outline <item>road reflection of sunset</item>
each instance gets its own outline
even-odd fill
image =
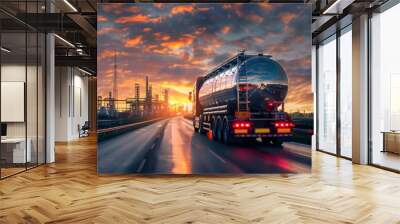
[[[191,160],[192,160],[191,155],[191,153],[187,151],[187,146],[186,146],[181,134],[177,132],[173,131],[175,132],[171,132],[172,137],[171,142],[175,143],[171,145],[172,155],[172,162],[173,164],[172,173],[177,174],[188,174],[192,173]],[[177,130],[181,128],[176,121],[175,123],[172,123],[172,130]]]

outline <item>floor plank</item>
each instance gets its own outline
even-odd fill
[[[354,165],[349,161],[318,152],[313,152],[312,174],[285,175],[187,176],[189,177],[164,175],[152,176],[135,175],[121,176],[98,176],[96,172],[96,138],[90,137],[67,144],[58,142],[56,149],[56,163],[40,167],[0,181],[0,223],[400,223],[400,175],[369,166]]]

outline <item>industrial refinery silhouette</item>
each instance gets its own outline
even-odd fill
[[[141,96],[141,90],[142,86],[137,82],[132,84],[134,91],[134,96],[124,99],[118,99],[118,83],[117,56],[114,52],[114,61],[112,83],[112,91],[109,91],[108,96],[97,96],[97,116],[98,120],[97,124],[98,128],[108,128],[139,121],[146,120],[168,116],[172,114],[183,110],[183,107],[171,107],[169,104],[169,90],[164,88],[162,96],[161,98],[159,94],[153,94],[153,89],[148,76],[145,76],[145,92],[144,96]]]

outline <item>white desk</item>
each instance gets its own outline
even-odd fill
[[[15,163],[20,163],[31,162],[31,139],[27,138],[27,146],[25,151],[25,138],[4,138],[6,139],[1,139],[1,144],[7,146],[7,147],[12,146],[14,147],[12,149],[13,153],[12,158],[13,156],[12,162]]]

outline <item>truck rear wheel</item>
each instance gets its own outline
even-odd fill
[[[206,134],[205,133],[203,122],[203,119],[201,115],[199,118],[199,127],[197,131],[198,131],[198,133],[202,134]]]
[[[215,120],[213,120],[212,123],[212,129],[211,127],[212,132],[212,136],[213,140],[218,141],[218,136],[217,131],[218,133],[218,129],[217,125],[218,127],[218,122]]]
[[[229,125],[227,121],[225,121],[223,125],[222,138],[224,143],[228,145],[233,143],[234,141],[234,136],[231,134]]]
[[[222,141],[223,129],[223,124],[222,120],[218,120],[217,123],[217,128],[216,126],[217,130],[217,134],[216,132],[217,139],[218,141]]]

